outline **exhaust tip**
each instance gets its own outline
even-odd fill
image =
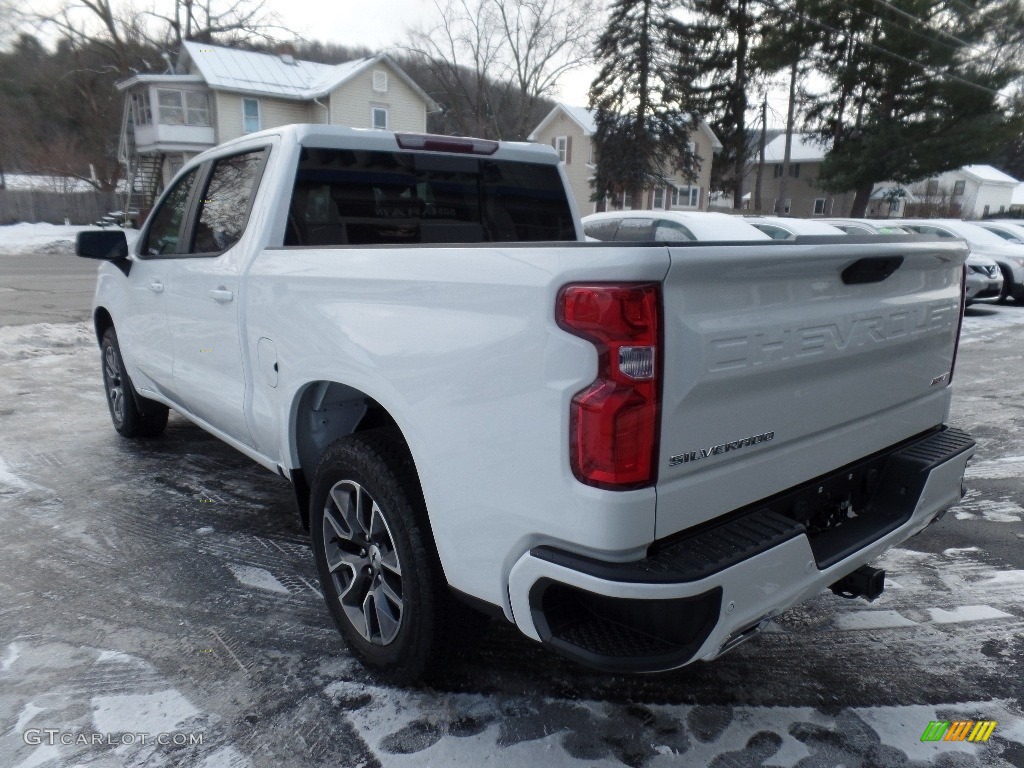
[[[852,572],[830,586],[831,591],[838,596],[851,599],[860,597],[872,602],[879,597],[884,590],[885,576],[884,570],[865,565]]]

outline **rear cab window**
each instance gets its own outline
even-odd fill
[[[284,246],[555,241],[576,241],[577,234],[562,179],[554,165],[451,155],[394,151],[348,150],[306,147],[302,149],[289,208]]]

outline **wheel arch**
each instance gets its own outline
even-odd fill
[[[360,389],[336,381],[320,380],[307,383],[296,391],[290,410],[289,427],[289,449],[292,464],[291,477],[301,522],[304,528],[309,528],[309,497],[313,471],[324,451],[337,439],[357,432],[388,426],[394,427],[402,437],[405,449],[409,450],[408,441],[403,430],[389,410],[376,399]]]
[[[94,310],[93,317],[94,327],[98,344],[102,344],[103,336],[107,329],[113,327],[114,323],[111,315],[105,307],[99,306]]]

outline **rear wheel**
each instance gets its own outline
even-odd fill
[[[162,404],[138,395],[129,378],[122,359],[115,330],[112,326],[103,333],[101,345],[102,367],[106,398],[115,430],[124,437],[131,438],[155,437],[164,432],[168,419],[168,408]]]
[[[315,471],[311,493],[310,521],[315,561],[324,597],[330,613],[354,656],[384,679],[400,684],[415,682],[432,669],[441,666],[456,634],[482,626],[474,611],[456,602],[449,590],[435,550],[414,464],[397,431],[389,428],[358,433],[337,440],[324,453]]]

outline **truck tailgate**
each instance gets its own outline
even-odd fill
[[[968,250],[959,242],[873,240],[817,238],[791,243],[670,247],[671,266],[664,284],[664,361],[656,537],[667,536],[802,483],[941,424],[949,412],[948,380],[959,326],[962,267]]]

